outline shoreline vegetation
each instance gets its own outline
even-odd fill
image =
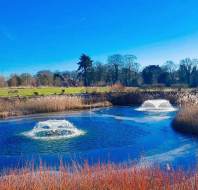
[[[39,88],[24,88],[4,89],[0,89],[0,119],[17,116],[45,113],[62,112],[67,111],[80,110],[103,107],[114,106],[112,105],[125,106],[127,105],[132,106],[138,106],[142,104],[145,100],[152,99],[166,99],[170,101],[173,105],[180,107],[184,107],[187,105],[198,105],[198,90],[194,89],[161,88],[151,88],[147,89],[141,88],[127,88],[120,85],[115,85],[110,87],[87,87],[89,88],[81,87],[75,87],[63,89],[64,88],[51,88],[47,87]],[[11,91],[16,91],[10,95],[12,96],[2,96],[2,92],[7,90],[7,92]],[[38,92],[37,94],[27,95],[30,91],[33,92]],[[41,92],[45,92],[45,94],[41,94]]]
[[[36,169],[35,166],[29,167],[25,167],[22,169],[11,170],[5,173],[0,175],[0,189],[5,190],[15,190],[19,189],[28,190],[40,190],[49,189],[53,190],[60,189],[74,190],[72,189],[85,190],[94,190],[109,189],[113,190],[122,189],[127,189],[146,190],[150,189],[155,190],[173,189],[178,190],[190,190],[198,188],[198,176],[196,172],[185,172],[181,170],[175,171],[171,169],[164,169],[144,167],[134,167],[127,165],[118,165],[109,163],[107,164],[99,164],[91,166],[86,163],[82,166],[74,163],[72,166],[68,167],[62,164],[61,163],[59,168],[49,168],[41,163]]]
[[[68,111],[81,110],[94,108],[111,106],[110,102],[107,101],[101,97],[93,97],[85,98],[78,96],[67,95],[67,96],[62,95],[60,96],[55,95],[55,96],[36,97],[32,98],[18,98],[0,99],[0,117],[1,119],[10,117],[27,115],[34,114],[46,113],[61,112]]]
[[[187,134],[196,135],[198,135],[198,106],[192,105],[194,106],[186,106],[181,109],[177,114],[172,123],[173,128],[177,131]]]

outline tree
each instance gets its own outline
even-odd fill
[[[78,77],[81,77],[83,81],[85,87],[86,86],[90,85],[90,77],[92,66],[93,61],[91,59],[88,55],[82,54],[81,58],[80,56],[80,60],[77,64],[79,65],[77,72],[78,72]]]
[[[2,76],[0,76],[0,87],[5,87],[6,86],[6,82],[4,77]]]
[[[197,62],[194,60],[189,59],[191,58],[187,58],[182,60],[181,59],[179,69],[178,74],[179,72],[179,78],[181,83],[184,83],[190,86],[191,82],[191,79],[193,71],[195,71],[197,67]]]
[[[124,55],[124,65],[125,65],[123,69],[123,72],[126,73],[122,76],[125,78],[126,84],[127,86],[131,86],[139,84],[138,83],[138,73],[140,68],[140,64],[137,61],[137,57],[133,55]]]
[[[33,84],[33,78],[31,74],[28,73],[24,73],[20,75],[20,79],[21,83],[20,85],[25,86],[32,86]]]
[[[15,74],[13,75],[11,75],[8,81],[8,85],[12,87],[16,87],[21,85],[21,81],[19,76]]]
[[[95,85],[99,85],[100,86],[105,85],[106,81],[107,81],[107,77],[108,73],[107,74],[108,69],[107,65],[101,63],[101,62],[98,61],[94,63],[94,68],[93,66],[94,70],[94,83]]]
[[[40,86],[40,85],[43,86],[52,86],[53,84],[53,73],[51,71],[45,70],[43,71],[39,71],[36,76],[37,85]]]
[[[158,78],[158,83],[166,85],[166,86],[170,86],[171,84],[170,76],[168,72],[167,71],[163,71],[163,69]]]
[[[64,79],[63,75],[59,72],[55,72],[53,76],[53,85],[56,86],[63,86],[64,80]]]
[[[152,65],[145,67],[142,72],[142,76],[145,84],[157,84],[159,81],[158,80],[162,70],[161,69],[159,66],[160,65]]]
[[[191,75],[191,79],[190,86],[193,87],[198,87],[198,59],[194,59],[192,60],[193,62],[193,69]]]
[[[114,83],[118,82],[119,76],[119,69],[120,67],[124,62],[123,56],[119,54],[115,54],[113,55],[108,57],[108,64],[113,67],[113,83]]]
[[[172,84],[176,82],[176,76],[177,66],[173,61],[169,60],[170,61],[167,61],[163,64],[162,69],[163,71],[168,73],[169,74],[170,82],[171,84],[172,82]]]

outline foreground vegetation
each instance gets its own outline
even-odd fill
[[[198,135],[198,106],[196,105],[192,106],[187,106],[183,107],[180,111],[176,116],[174,119],[172,124],[174,129],[181,132],[186,133]]]
[[[17,190],[21,189],[26,190],[47,190],[45,189],[55,190],[59,189],[61,190],[65,189],[70,190],[112,190],[187,190],[198,189],[198,176],[196,173],[194,174],[185,173],[181,171],[176,171],[170,170],[166,171],[154,168],[134,168],[125,166],[111,165],[113,164],[90,166],[86,163],[83,167],[76,165],[69,168],[62,165],[60,166],[59,170],[52,170],[49,168],[41,166],[36,170],[33,168],[24,168],[20,170],[13,170],[0,177],[0,190]]]

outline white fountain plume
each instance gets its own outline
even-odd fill
[[[83,135],[85,132],[76,128],[73,124],[66,120],[46,120],[48,121],[38,122],[37,124],[31,131],[25,132],[23,134],[34,139],[45,140],[51,140],[66,139],[74,137],[81,135]]]
[[[152,100],[147,100],[136,110],[141,111],[149,111],[154,112],[156,111],[159,112],[157,111],[162,112],[169,112],[176,111],[177,109],[173,107],[169,101],[164,99],[156,99]]]

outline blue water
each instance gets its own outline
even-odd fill
[[[114,107],[74,113],[51,115],[46,115],[34,117],[29,117],[12,120],[0,121],[0,171],[14,167],[20,167],[32,161],[37,163],[41,160],[50,166],[58,166],[60,159],[69,164],[74,161],[80,163],[86,160],[91,164],[99,162],[130,163],[142,166],[159,165],[164,167],[168,164],[174,168],[191,168],[195,167],[198,150],[198,140],[194,137],[184,135],[174,131],[171,127],[171,122],[176,113],[174,112],[165,113],[155,112],[144,112],[136,111],[134,107]],[[23,132],[32,130],[35,125],[42,121],[51,120],[51,119],[62,120],[68,120],[77,128],[85,132],[83,135],[67,139],[45,140],[34,139],[24,135]]]

